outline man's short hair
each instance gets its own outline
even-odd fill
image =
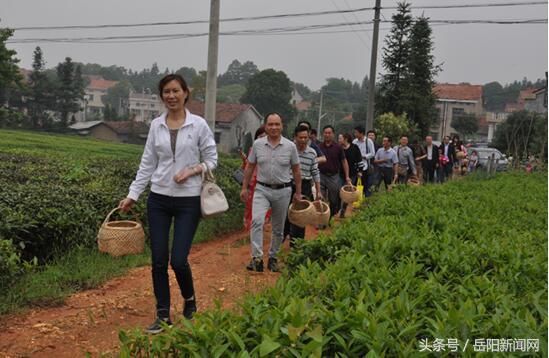
[[[266,114],[264,118],[264,123],[266,124],[269,117],[273,115],[278,115],[281,120],[282,123],[283,121],[282,117],[283,118],[281,114],[277,112],[271,112],[267,114]]]
[[[297,125],[298,126],[305,125],[310,129],[312,128],[311,124],[309,124],[311,123],[305,120],[302,120],[298,122]]]
[[[392,143],[392,138],[389,136],[385,136],[384,139],[387,138],[388,142]]]
[[[368,130],[367,133],[368,136],[370,133],[374,133],[372,134],[377,135],[375,131],[376,130]]]
[[[400,136],[400,139],[405,138],[409,139],[407,138],[409,137],[405,134],[404,134]]]
[[[335,131],[335,130],[333,126],[331,125],[327,125],[323,127],[323,132],[327,129],[331,129],[334,133]]]
[[[365,128],[362,126],[357,126],[353,129],[355,130],[361,134],[365,134]]]
[[[299,125],[295,128],[294,132],[294,136],[297,136],[299,132],[307,131],[308,135],[309,133],[309,128],[305,125]]]

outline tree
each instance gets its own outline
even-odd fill
[[[272,69],[268,69],[260,72],[250,78],[247,84],[245,92],[241,99],[241,103],[248,103],[253,105],[261,113],[266,114],[270,112],[277,112],[281,114],[285,123],[290,122],[294,116],[294,110],[290,103],[292,92],[290,80],[284,72]]]
[[[245,85],[251,77],[259,72],[257,66],[251,61],[247,61],[242,64],[236,59],[229,64],[226,72],[218,77],[218,86],[223,86],[235,84]]]
[[[205,101],[206,87],[206,83],[207,71],[199,71],[198,75],[194,77],[193,82],[192,80],[191,86],[193,89],[192,94],[192,98],[193,98],[200,101]]]
[[[405,111],[403,97],[407,90],[407,68],[410,52],[410,44],[408,40],[411,31],[413,19],[411,15],[411,4],[402,2],[398,4],[398,10],[392,17],[392,28],[390,33],[385,40],[385,45],[383,49],[382,64],[385,72],[382,76],[379,89],[380,95],[377,107],[379,113],[393,112],[398,115]]]
[[[534,112],[522,111],[511,113],[506,120],[497,127],[492,144],[503,152],[513,156],[515,163],[519,163],[520,159],[526,159],[529,154],[535,154],[545,160],[547,156],[546,148],[547,146],[547,114],[543,115]]]
[[[121,117],[125,117],[127,114],[127,99],[128,101],[131,85],[128,80],[122,80],[112,87],[107,90],[107,94],[102,98],[102,101],[105,105],[110,107],[115,113],[109,113],[109,117],[116,118]],[[107,116],[105,113],[105,119]]]
[[[4,105],[8,101],[9,97],[10,91],[21,85],[21,77],[17,63],[20,61],[15,56],[17,52],[6,48],[6,42],[13,34],[13,30],[5,28],[4,29],[0,28],[0,105]]]
[[[59,63],[57,67],[57,88],[56,92],[57,102],[57,109],[60,114],[60,127],[65,128],[69,122],[69,114],[80,111],[80,101],[83,100],[84,93],[82,76],[79,66],[75,68],[71,58],[67,57],[63,63]]]
[[[491,82],[483,85],[484,108],[489,111],[503,111],[505,107],[506,100],[504,94],[503,86],[498,82]]]
[[[394,144],[396,145],[399,137],[403,135],[409,135],[415,131],[414,127],[407,118],[406,113],[400,115],[396,115],[390,112],[389,113],[385,113],[376,118],[374,125],[378,138],[381,138],[385,136],[388,136],[392,138]]]
[[[43,57],[43,53],[40,47],[36,47],[33,56],[32,72],[29,79],[29,86],[27,100],[27,106],[30,119],[30,124],[32,128],[47,127],[51,124],[51,120],[49,112],[55,110],[56,106],[53,88],[53,84],[49,79],[45,71],[45,63]]]
[[[292,87],[293,87],[303,96],[304,100],[306,100],[310,101],[312,98],[312,92],[310,88],[304,84],[302,83],[296,82],[292,82]]]
[[[469,113],[465,113],[452,118],[451,126],[463,137],[476,133],[478,130],[478,118],[473,114]]]
[[[246,92],[246,87],[242,85],[238,84],[234,84],[232,85],[228,85],[218,88],[217,93],[217,102],[224,103],[240,103],[241,96]]]
[[[409,56],[406,65],[407,74],[406,83],[406,92],[402,94],[402,107],[409,117],[410,121],[416,125],[419,131],[422,138],[430,132],[430,128],[436,120],[437,114],[435,105],[436,101],[436,97],[433,91],[436,76],[440,70],[440,66],[434,64],[433,48],[432,31],[427,18],[422,16],[416,20],[412,27],[409,39]]]
[[[181,75],[185,80],[188,84],[192,83],[193,79],[197,76],[197,72],[194,68],[190,67],[186,67],[184,66],[177,70],[175,73]]]

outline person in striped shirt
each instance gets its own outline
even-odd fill
[[[322,200],[322,194],[320,188],[320,174],[317,161],[317,153],[312,147],[308,145],[309,139],[309,127],[300,124],[294,131],[294,141],[296,145],[299,157],[302,182],[302,194],[307,200],[312,200],[312,185],[314,184],[316,191],[316,196],[315,200]],[[291,224],[287,217],[285,227],[285,239],[289,239],[290,243],[290,247],[293,247],[296,239],[303,239],[305,236],[305,229]],[[295,191],[295,183],[292,183],[292,190]]]

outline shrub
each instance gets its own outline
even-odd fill
[[[443,185],[404,189],[377,198],[370,206],[336,229],[332,235],[304,243],[289,255],[286,273],[273,288],[244,300],[239,313],[217,310],[197,315],[192,324],[186,321],[169,329],[165,334],[149,338],[137,330],[120,332],[122,356],[229,356],[240,357],[274,355],[279,356],[418,356],[420,339],[458,339],[462,348],[467,338],[471,341],[465,355],[472,356],[474,338],[539,338],[540,354],[547,355],[547,239],[547,176],[507,174],[488,180],[464,180]]]

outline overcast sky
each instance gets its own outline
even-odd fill
[[[548,39],[547,25],[502,25],[468,24],[433,26],[436,62],[443,64],[443,69],[438,78],[438,82],[467,82],[479,84],[497,80],[503,83],[527,77],[532,80],[543,77],[547,67]],[[304,83],[314,89],[318,89],[328,77],[342,77],[359,82],[369,72],[372,32],[372,24],[352,27],[357,32],[306,35],[224,36],[220,37],[218,72],[223,73],[232,59],[251,60],[261,69],[273,68],[285,71],[291,80]],[[196,20],[208,19],[209,15],[209,1],[141,0],[0,0],[0,27],[118,24]],[[16,51],[22,67],[31,68],[33,50],[38,45],[42,47],[48,67],[52,67],[69,55],[75,61],[110,65],[114,64],[137,70],[150,67],[156,61],[160,68],[178,69],[183,66],[206,69],[208,36],[204,37],[154,42],[107,44],[53,44],[49,43],[9,44]],[[221,18],[241,17],[368,7],[374,5],[374,0],[221,0]],[[449,19],[516,19],[547,18],[547,4],[538,6],[415,10],[414,15],[424,14],[434,20]],[[164,34],[208,32],[208,24],[184,25],[125,29],[34,31],[17,31],[12,39],[31,38]],[[221,23],[220,30],[253,29],[373,20],[373,10],[351,14],[335,14],[315,17]],[[414,0],[411,6],[507,2],[514,0]],[[396,0],[382,0],[382,7],[395,6]],[[390,20],[393,10],[382,10],[383,19]],[[384,39],[388,31],[380,31],[380,58]],[[381,24],[381,29],[387,29],[390,24]],[[378,64],[378,73],[382,71]]]

